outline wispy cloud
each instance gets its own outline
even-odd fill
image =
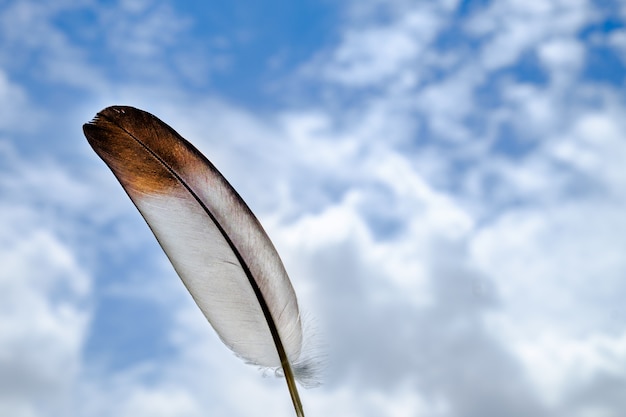
[[[217,49],[214,32],[199,38],[200,17],[182,13],[172,3],[122,2],[106,8],[90,2],[44,6],[22,1],[3,6],[0,34],[0,149],[0,261],[0,414],[19,416],[83,415],[88,416],[165,416],[290,414],[283,381],[259,377],[223,348],[189,298],[138,215],[104,167],[81,143],[80,125],[102,106],[122,102],[151,110],[200,147],[237,188],[266,225],[327,348],[328,366],[325,386],[302,394],[311,415],[378,416],[619,416],[625,405],[621,392],[626,384],[623,282],[626,221],[622,213],[626,198],[624,78],[615,70],[623,67],[623,11],[584,1],[413,4],[373,1],[346,4],[334,43],[320,44],[288,79],[270,80],[274,92],[299,91],[285,106],[263,108],[193,88],[210,80]]]

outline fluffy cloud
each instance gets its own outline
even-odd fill
[[[73,249],[45,224],[41,211],[27,205],[18,203],[10,198],[0,205],[3,221],[3,229],[0,235],[0,261],[3,266],[0,276],[0,332],[3,338],[0,347],[0,400],[2,411],[8,415],[25,416],[35,416],[66,412],[67,402],[71,400],[76,380],[82,369],[82,350],[90,317],[89,306],[91,287],[88,275],[77,259]],[[3,188],[5,199],[11,195]]]
[[[171,82],[181,69],[163,62],[168,50],[187,38],[186,29],[194,17],[173,16],[166,32],[157,30],[172,10],[144,2],[119,4],[132,17],[114,22],[118,33],[103,40],[106,56],[135,57],[141,65],[153,63],[148,79],[162,81],[163,88],[146,87],[131,67],[122,83],[111,80],[116,67],[105,68],[49,18],[50,14],[19,12],[21,21],[43,20],[31,37],[31,50],[45,47],[44,36],[65,52],[41,54],[45,69],[57,62],[75,70],[71,84],[98,103],[119,99],[149,109],[197,144],[224,173],[259,215],[283,257],[306,312],[312,316],[327,357],[326,385],[303,393],[304,406],[313,414],[416,416],[616,416],[625,408],[619,393],[626,381],[623,295],[624,199],[624,119],[623,91],[584,76],[594,41],[622,49],[621,30],[589,40],[579,34],[600,20],[603,12],[585,1],[537,3],[510,1],[467,7],[450,2],[437,6],[371,1],[351,5],[336,43],[317,53],[293,79],[324,92],[297,106],[257,113],[218,97],[199,97]],[[1,413],[22,416],[72,415],[71,410],[88,416],[131,415],[263,415],[291,413],[283,381],[259,378],[220,344],[179,283],[138,216],[106,170],[87,150],[70,154],[81,162],[64,165],[53,158],[28,160],[16,149],[15,117],[4,117],[0,124],[9,129],[2,149],[3,218],[0,293],[0,377]],[[121,299],[147,307],[135,316],[137,329],[154,329],[137,359],[113,366],[105,358],[126,352],[105,344],[94,354],[96,341],[124,336],[110,333],[98,340],[99,324],[115,313],[106,300]],[[32,110],[28,88],[18,84],[9,64],[0,83],[0,96]],[[28,47],[12,33],[16,26],[3,26],[5,44]],[[113,12],[101,11],[96,22],[113,22]]]

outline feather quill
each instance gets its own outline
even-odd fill
[[[82,127],[90,145],[109,167],[144,218],[196,303],[224,343],[236,354],[252,364],[278,369],[282,368],[297,416],[304,416],[295,381],[295,372],[302,354],[303,334],[296,295],[278,254],[260,223],[239,195],[208,159],[169,126],[151,114],[132,107],[112,106],[100,111],[93,120]]]

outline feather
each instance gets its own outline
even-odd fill
[[[84,133],[91,146],[109,167],[148,224],[184,284],[200,309],[222,340],[236,355],[257,366],[282,369],[298,416],[304,416],[294,377],[302,354],[303,334],[296,295],[278,254],[258,220],[235,190],[210,162],[191,144],[166,124],[151,114],[131,107],[113,106],[100,111],[93,120],[83,126]]]

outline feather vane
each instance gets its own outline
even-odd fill
[[[146,221],[192,297],[221,339],[231,350],[248,362],[264,367],[282,368],[298,416],[304,416],[297,391],[293,370],[302,353],[303,334],[296,295],[278,253],[257,219],[239,195],[208,159],[164,122],[144,111],[126,106],[111,106],[99,112],[93,120],[83,126],[84,134],[94,150],[110,168]]]

